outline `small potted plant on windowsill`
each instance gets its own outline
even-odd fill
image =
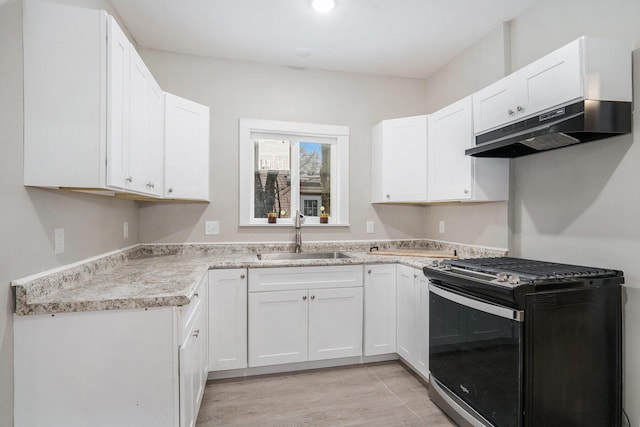
[[[271,224],[275,224],[277,221],[277,214],[274,212],[268,212],[267,215],[268,223]]]
[[[325,210],[324,206],[321,206],[320,209],[321,210],[320,217],[320,223],[323,224],[327,224],[329,219],[329,214],[324,212]]]

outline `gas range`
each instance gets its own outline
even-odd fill
[[[622,271],[609,269],[565,264],[509,257],[497,257],[493,258],[449,259],[436,261],[423,269],[425,276],[433,282],[488,300],[515,308],[524,308],[524,295],[534,293],[581,287],[597,287],[609,285],[618,285],[624,282]]]

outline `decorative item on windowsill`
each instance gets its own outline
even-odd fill
[[[329,219],[329,214],[324,212],[326,207],[322,206],[320,208],[321,211],[320,216],[320,223],[323,224],[327,224]]]
[[[277,221],[277,214],[274,212],[268,212],[267,215],[268,223],[271,224],[275,224]]]

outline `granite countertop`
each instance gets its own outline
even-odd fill
[[[301,260],[258,260],[257,252],[282,252],[289,245],[242,245],[140,245],[51,271],[13,281],[16,303],[16,315],[50,314],[68,312],[186,305],[190,302],[201,280],[209,269],[266,267],[313,266],[395,263],[420,268],[432,262],[433,258],[417,257],[367,255],[361,243],[356,245],[341,244],[340,248],[324,244],[306,247],[307,252],[321,252],[329,249],[347,253],[350,258]],[[504,255],[506,251],[487,248],[471,247],[471,256],[495,256]],[[446,251],[446,249],[429,247],[428,250]],[[458,252],[464,250],[470,247],[458,247]],[[364,242],[365,247],[373,242]]]

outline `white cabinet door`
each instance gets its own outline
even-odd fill
[[[347,288],[321,289],[309,290],[309,361],[362,355],[362,321],[363,298],[362,287]]]
[[[308,344],[308,291],[298,291],[258,292],[249,294],[249,367],[307,361]]]
[[[415,362],[414,367],[426,378],[428,378],[429,372],[429,300],[428,281],[421,270],[417,269],[415,271],[417,276],[416,281],[416,316],[415,339]]]
[[[180,427],[193,427],[197,418],[197,413],[193,413],[198,397],[197,393],[199,381],[198,368],[197,364],[198,358],[198,342],[195,332],[198,325],[194,324],[189,330],[187,340],[181,345],[179,350],[180,394]]]
[[[127,179],[129,175],[129,143],[130,139],[129,126],[129,92],[130,58],[131,44],[123,32],[112,17],[108,17],[107,24],[107,107],[106,112],[107,140],[106,144],[107,156],[106,185],[118,188],[126,188],[128,183]]]
[[[165,92],[165,182],[164,189],[165,197],[180,199],[209,200],[209,108],[205,106]]]
[[[474,139],[471,97],[467,97],[430,115],[429,120],[428,156],[429,196],[430,201],[469,200],[473,198],[473,174],[474,158],[465,154],[465,150],[473,145]]]
[[[128,162],[129,166],[126,188],[133,191],[146,193],[148,189],[148,183],[146,180],[146,155],[149,145],[149,137],[148,133],[149,129],[148,118],[149,109],[148,86],[149,75],[146,66],[135,50],[136,49],[130,49],[129,97],[130,119],[129,152],[123,155],[129,157]]]
[[[576,100],[583,96],[583,79],[581,55],[581,38],[572,42],[517,71],[514,75],[517,86],[517,101],[516,110],[519,117],[532,115],[561,104]]]
[[[517,115],[516,109],[517,99],[517,91],[512,74],[473,94],[474,133],[478,134],[490,129],[505,124],[516,119]]]
[[[377,184],[372,187],[372,203],[389,202],[422,202],[427,201],[427,115],[419,116],[386,120],[377,125],[372,132],[372,181]]]
[[[414,269],[403,265],[398,265],[396,277],[397,293],[397,353],[409,363],[413,363],[415,356],[414,342],[415,332],[415,304]]]
[[[149,140],[148,149],[145,157],[147,162],[145,180],[150,184],[147,190],[149,194],[159,197],[163,195],[164,175],[164,94],[160,87],[152,76],[150,75],[149,85],[147,89],[148,95],[148,105],[149,109],[148,118],[148,134]]]
[[[383,265],[373,265],[365,266],[366,272],[364,279],[364,356],[374,355],[396,353],[396,264],[385,264]]]
[[[247,269],[232,269],[230,270],[210,270],[209,275],[209,303],[210,311],[209,320],[210,324],[209,355],[209,366],[212,371],[247,368]]]

